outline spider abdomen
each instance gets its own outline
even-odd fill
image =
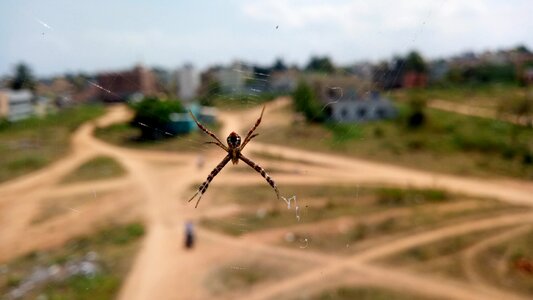
[[[234,165],[238,164],[240,153],[240,149],[236,148],[230,150],[230,156],[231,160]]]

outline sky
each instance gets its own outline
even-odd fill
[[[138,63],[172,69],[189,62],[201,69],[214,64],[228,64],[237,59],[252,63],[268,65],[280,56],[289,64],[305,64],[311,55],[329,55],[336,64],[348,64],[364,60],[377,61],[416,49],[427,58],[445,57],[470,50],[479,51],[513,47],[521,43],[533,50],[533,17],[533,0],[405,0],[304,1],[300,0],[208,0],[186,1],[156,0],[150,1],[128,0],[100,0],[82,1],[60,0],[1,0],[0,5],[0,75],[11,74],[16,63],[23,61],[39,76],[56,75],[67,72],[95,72],[127,69]]]

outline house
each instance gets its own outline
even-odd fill
[[[343,99],[331,105],[331,118],[335,121],[344,123],[353,122],[361,122],[394,118],[397,114],[397,112],[391,101],[381,95],[377,92],[372,92],[370,95],[348,99]]]
[[[173,113],[168,117],[170,117],[170,121],[165,128],[165,131],[172,135],[177,135],[187,133],[198,130],[198,128],[194,120],[193,120],[188,112],[184,113]],[[192,112],[203,124],[212,124],[216,122],[217,113],[217,109],[212,107],[207,107],[201,106],[194,104],[190,104],[187,109]]]
[[[157,91],[157,85],[155,76],[152,71],[138,64],[133,70],[118,72],[114,72],[104,73],[97,75],[97,83],[91,83],[99,89],[99,98],[106,102],[123,102],[128,100],[133,96],[139,95],[146,96],[156,95]]]
[[[227,68],[221,68],[216,71],[215,76],[221,87],[223,93],[230,94],[242,94],[246,93],[246,84],[247,80],[253,79],[253,70],[248,66],[241,62],[235,62]]]
[[[440,60],[435,60],[430,62],[429,64],[428,77],[428,81],[432,83],[439,82],[445,79],[446,76],[450,69],[448,62],[443,59],[438,59]]]
[[[294,69],[287,69],[289,70],[273,71],[270,76],[269,81],[271,91],[275,92],[288,93],[294,91],[297,85],[298,76],[299,74],[298,70]]]
[[[198,72],[194,68],[191,64],[186,64],[181,68],[176,71],[177,90],[176,92],[179,99],[189,101],[195,98],[198,94],[198,90],[200,86],[200,76]]]
[[[426,74],[422,72],[412,71],[407,71],[403,74],[402,81],[402,87],[405,88],[421,88],[426,87],[427,83],[427,76]]]
[[[15,90],[5,89],[0,91],[0,118],[5,118],[11,121],[15,121],[27,118],[34,114],[34,107],[33,103],[34,97],[33,93],[29,90]]]
[[[323,108],[331,120],[338,122],[361,122],[391,118],[395,117],[397,113],[396,109],[390,100],[382,96],[379,92],[372,90],[369,82],[361,80],[353,76],[334,76],[307,78],[310,82],[315,94],[323,105]]]

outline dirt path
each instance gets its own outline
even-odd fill
[[[335,276],[348,268],[377,285],[411,290],[433,295],[438,294],[460,299],[498,299],[499,295],[478,287],[472,287],[453,281],[441,281],[425,276],[373,265],[372,260],[425,243],[464,233],[506,225],[533,223],[533,213],[516,214],[468,222],[399,239],[384,245],[376,245],[359,253],[348,260],[338,257],[282,248],[234,238],[199,229],[200,242],[194,252],[187,252],[181,247],[183,223],[187,220],[224,212],[213,210],[204,201],[197,210],[185,202],[190,185],[204,180],[209,170],[197,171],[194,156],[190,154],[154,152],[125,149],[107,144],[93,137],[94,124],[88,123],[77,130],[73,138],[73,151],[68,157],[42,170],[0,186],[0,253],[13,253],[14,249],[2,246],[15,241],[23,244],[27,238],[23,233],[43,234],[44,244],[50,243],[44,236],[58,235],[63,238],[90,229],[90,221],[65,217],[59,226],[66,226],[62,232],[47,232],[45,227],[28,230],[28,223],[42,197],[49,192],[63,195],[83,191],[85,186],[58,188],[53,185],[63,176],[92,156],[103,154],[115,158],[127,169],[128,177],[108,184],[101,183],[89,184],[85,188],[119,188],[127,191],[133,187],[141,199],[137,204],[147,226],[147,233],[142,248],[120,293],[119,299],[208,299],[212,297],[205,288],[204,279],[212,267],[227,259],[238,257],[241,250],[302,260],[317,266],[302,274],[253,291],[249,299],[263,299],[297,290]],[[327,182],[375,183],[405,186],[440,187],[463,193],[500,199],[511,203],[533,205],[533,184],[513,180],[497,181],[436,174],[345,157],[252,142],[247,148],[246,152],[259,151],[312,162],[316,165],[329,165],[328,173],[319,168],[310,168],[309,173],[277,176],[279,183],[287,181],[304,184],[315,184]],[[220,114],[224,125],[222,139],[230,131],[245,132],[258,117],[261,107],[248,110]],[[242,184],[264,181],[257,175],[252,180],[248,173],[227,173],[223,172],[221,178],[216,178],[212,184]],[[128,119],[129,113],[118,106],[97,121],[99,125]],[[215,166],[222,156],[218,148],[206,151],[206,166]],[[179,162],[172,168],[174,176],[170,177],[153,162]],[[264,119],[268,119],[268,112],[273,106],[280,107],[287,104],[287,99],[268,106]],[[121,207],[110,207],[110,213],[121,214]],[[44,245],[27,244],[24,249],[40,248]],[[295,165],[291,163],[285,166],[291,169]],[[94,220],[98,219],[98,212],[94,212]],[[284,162],[275,162],[283,167]],[[12,197],[19,194],[23,197]]]

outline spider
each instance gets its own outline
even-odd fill
[[[224,158],[211,172],[208,176],[205,182],[200,185],[196,193],[190,198],[188,202],[192,201],[199,193],[199,197],[195,206],[196,209],[203,195],[206,191],[210,183],[213,179],[225,166],[231,160],[234,165],[238,163],[240,159],[264,177],[269,184],[274,190],[279,201],[280,195],[277,187],[275,183],[262,167],[243,155],[242,151],[248,142],[257,136],[254,132],[261,122],[265,107],[263,107],[260,117],[257,120],[255,124],[249,131],[241,145],[241,138],[236,132],[231,132],[227,138],[227,142],[228,146],[224,145],[221,141],[215,134],[211,132],[199,122],[191,111],[189,112],[195,122],[200,129],[212,137],[216,141],[205,142],[209,144],[214,144],[218,146],[228,153]]]

